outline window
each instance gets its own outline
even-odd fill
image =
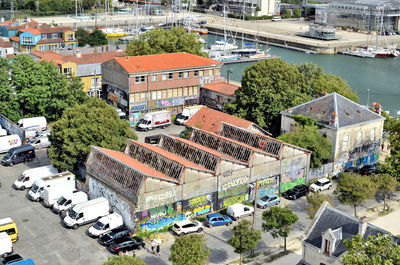
[[[204,76],[204,70],[200,70],[202,71],[199,71],[199,76]]]
[[[168,98],[172,98],[173,96],[173,89],[168,89]]]
[[[197,70],[195,71],[194,72],[194,76],[197,77],[199,76],[199,71]]]
[[[167,80],[167,74],[162,74],[162,80]]]
[[[69,41],[74,41],[74,34],[68,34],[67,39]]]
[[[63,74],[69,76],[72,74],[72,68],[70,67],[65,68],[63,70]]]
[[[11,235],[15,234],[15,230],[16,229],[12,228],[4,231],[1,232],[5,232],[9,235]]]
[[[151,92],[151,98],[152,100],[156,100],[157,98],[157,93],[158,92],[155,91]]]
[[[184,78],[188,78],[189,76],[189,72],[184,72],[183,75]]]
[[[135,79],[135,83],[144,83],[146,79],[145,76],[136,76]]]
[[[349,144],[349,135],[345,135],[344,137],[343,146],[345,148],[347,148]]]
[[[215,75],[220,75],[220,69],[218,68],[216,69],[215,70]]]
[[[328,254],[330,254],[330,241],[327,239],[325,239],[325,251],[324,252]]]
[[[188,87],[184,87],[183,90],[183,96],[187,96],[188,94]]]
[[[182,88],[178,88],[178,95],[176,96],[181,97],[182,97]]]
[[[157,75],[152,75],[151,77],[151,81],[154,82],[158,81],[157,80]]]
[[[168,79],[173,79],[173,73],[169,73],[168,75]]]
[[[174,98],[178,97],[178,90],[179,89],[175,88],[173,90],[173,96]]]
[[[26,46],[26,48],[27,52],[31,52],[32,50],[32,46]]]
[[[142,92],[141,95],[141,101],[146,101],[146,92]]]
[[[40,47],[39,45],[39,51],[44,51],[45,49],[44,50],[45,46],[41,45]]]
[[[358,145],[361,144],[362,140],[363,133],[362,132],[358,132],[357,139],[357,143]]]
[[[22,37],[22,44],[33,44],[33,42],[32,37]]]
[[[191,96],[193,95],[193,87],[188,87],[188,95]]]
[[[137,102],[140,102],[141,101],[140,98],[140,93],[135,93],[134,98],[135,96],[135,100],[133,101]]]
[[[370,139],[373,143],[375,140],[375,129],[372,129],[371,132]]]
[[[195,86],[193,88],[193,95],[197,95],[198,93],[198,88],[199,87]]]
[[[53,33],[51,38],[54,39],[60,38],[59,37],[58,33]]]
[[[213,69],[211,69],[207,72],[209,72],[209,75],[213,75]]]
[[[47,34],[42,34],[42,39],[47,39]]]
[[[223,102],[223,97],[218,95],[217,96],[217,101],[221,103]]]
[[[167,89],[163,89],[165,90],[162,90],[162,99],[166,99],[167,97]]]
[[[183,72],[179,72],[178,75],[179,80],[180,79],[183,78]]]
[[[92,78],[91,81],[91,87],[93,88],[97,88],[101,87],[101,82],[100,77],[94,77],[96,78]]]
[[[162,90],[158,90],[160,91],[157,91],[157,98],[158,100],[162,99]]]

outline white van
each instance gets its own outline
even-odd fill
[[[50,165],[48,166],[44,166],[31,169],[28,169],[23,172],[14,183],[15,187],[18,189],[23,190],[26,188],[30,188],[37,179],[39,179],[47,177],[58,173],[58,171],[54,166]]]
[[[117,213],[113,213],[99,219],[97,222],[88,229],[88,233],[90,236],[95,238],[115,228],[119,227],[123,225],[123,221],[122,216]]]
[[[62,196],[65,194],[68,194],[75,191],[76,190],[75,185],[75,183],[71,182],[67,182],[69,183],[73,183],[73,185],[53,185],[49,187],[45,187],[43,192],[41,193],[40,197],[45,207],[52,207],[55,202]]]
[[[0,136],[6,136],[7,135],[7,131],[4,129],[0,128]]]
[[[41,138],[36,138],[34,141],[32,137],[31,139],[31,145],[35,147],[35,149],[47,148],[50,147],[51,144],[48,138],[49,137],[39,137]]]
[[[40,126],[41,130],[46,130],[47,126],[47,122],[46,118],[42,116],[43,117],[37,117],[21,119],[17,122],[18,126],[23,128],[24,129],[34,126]]]
[[[0,235],[0,257],[3,257],[8,255],[12,253],[13,253],[13,248],[12,243],[10,238],[6,232],[1,232]]]
[[[232,217],[232,219],[236,221],[237,220],[240,218],[254,214],[254,209],[253,207],[241,204],[235,204],[227,207],[227,215],[231,217]]]
[[[82,191],[76,191],[74,192],[65,194],[61,197],[53,204],[52,211],[56,213],[61,213],[59,214],[63,215],[67,209],[76,204],[88,201],[88,197],[86,193]]]
[[[15,135],[1,136],[0,139],[0,153],[4,153],[8,151],[12,148],[14,147],[18,147],[22,145],[20,137],[18,135],[14,134]]]
[[[70,228],[77,229],[81,225],[82,225],[96,221],[100,217],[107,215],[111,212],[108,200],[103,197],[101,197],[85,202],[77,204],[68,211],[68,215],[64,217],[63,222],[65,226]]]
[[[28,193],[28,197],[33,201],[40,201],[41,197],[41,193],[43,192],[45,188],[49,188],[54,186],[75,187],[75,175],[68,171],[60,173],[50,176],[46,177],[42,179],[37,179],[32,186],[32,187]],[[66,190],[69,191],[71,190]]]
[[[24,129],[24,134],[25,140],[30,141],[30,139],[32,139],[38,132],[42,131],[42,127],[39,125],[34,125],[36,126],[32,126],[25,128]]]

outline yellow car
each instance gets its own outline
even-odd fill
[[[16,242],[18,239],[18,232],[17,227],[15,223],[10,217],[6,218],[0,219],[0,232],[6,232],[9,236],[12,242]]]

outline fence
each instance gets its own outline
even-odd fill
[[[333,174],[333,162],[330,163],[324,164],[323,164],[321,168],[315,169],[310,169],[310,173],[307,182],[311,182],[314,180],[324,177],[331,177]]]
[[[26,142],[25,141],[24,133],[23,129],[19,127],[5,116],[1,114],[0,115],[0,123],[2,127],[6,130],[8,134],[15,134],[19,135],[20,138],[22,143]]]

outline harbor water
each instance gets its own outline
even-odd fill
[[[380,103],[385,111],[390,111],[390,115],[400,115],[400,58],[362,58],[343,55],[334,55],[308,54],[301,52],[273,46],[268,46],[270,54],[281,58],[291,64],[299,64],[309,62],[316,64],[323,67],[325,73],[331,73],[339,76],[349,84],[352,90],[356,92],[359,98],[359,103],[363,105],[367,104],[369,93],[369,104],[376,102]],[[254,63],[245,63],[229,64],[222,66],[221,75],[226,78],[228,69],[231,69],[230,79],[239,82],[246,67],[250,66]],[[223,37],[210,34],[204,37],[209,45],[214,43],[215,39],[223,39]],[[266,45],[258,45],[264,50]],[[240,44],[241,40],[235,41]]]

